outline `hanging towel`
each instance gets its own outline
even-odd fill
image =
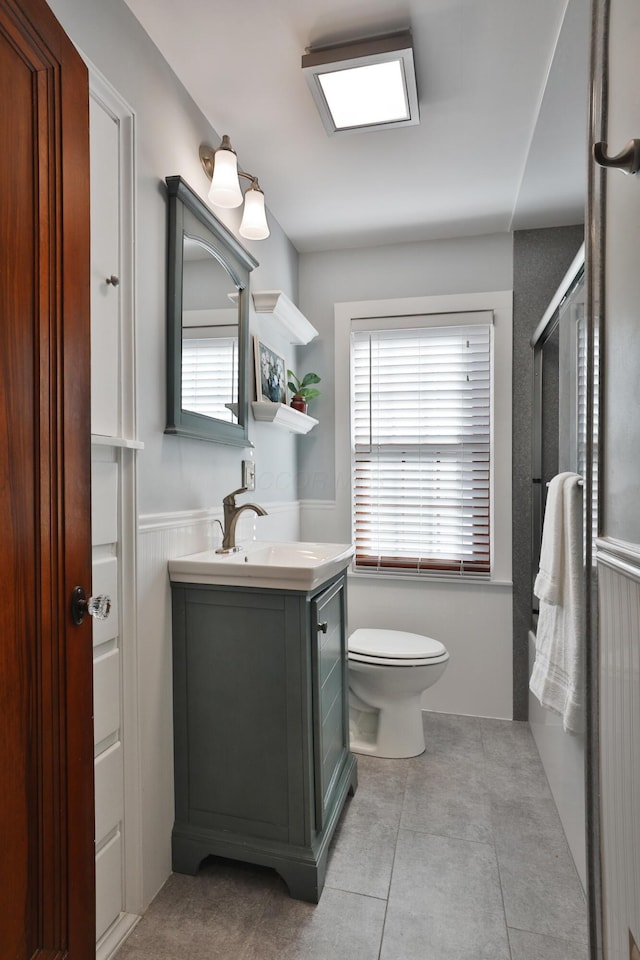
[[[561,595],[563,563],[563,537],[564,533],[563,512],[563,493],[565,481],[578,475],[567,472],[556,476],[549,482],[545,511],[539,566],[539,570],[534,583],[534,593],[539,599],[551,604],[559,604]]]
[[[553,478],[549,486],[543,531],[539,572],[534,583],[534,592],[540,601],[536,638],[536,656],[529,687],[542,705],[560,714],[566,731],[577,733],[582,731],[584,719],[584,652],[583,571],[582,548],[582,492],[579,485],[581,478],[575,473],[563,473]]]

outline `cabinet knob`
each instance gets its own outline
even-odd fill
[[[317,625],[318,632],[322,632],[322,633],[326,634],[328,629],[328,623],[329,622],[326,621],[319,623]]]

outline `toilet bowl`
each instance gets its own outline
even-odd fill
[[[352,752],[385,758],[403,758],[417,756],[425,750],[421,705],[421,694],[443,674],[450,656],[444,645],[438,641],[428,637],[396,630],[362,628],[355,631],[348,639],[350,740]]]

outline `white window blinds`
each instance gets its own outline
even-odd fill
[[[183,409],[232,423],[237,422],[238,383],[238,350],[237,337],[217,337],[184,338],[182,345],[182,405]]]
[[[491,375],[491,326],[488,322],[468,325],[353,332],[352,337],[352,449],[354,488],[355,565],[359,569],[434,571],[490,575]]]

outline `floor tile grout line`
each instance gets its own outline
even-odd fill
[[[507,927],[508,931],[512,930],[516,932],[532,935],[555,941],[559,944],[569,944],[581,947],[588,943],[588,939],[582,940],[576,940],[575,938],[563,937],[559,937],[553,934],[545,933],[541,933],[537,930],[532,930],[515,925],[508,925]]]
[[[475,838],[460,836],[452,833],[436,832],[408,825],[401,824],[398,832],[402,831],[419,834],[420,836],[433,837],[467,843],[472,843],[481,846],[491,847],[495,850],[495,842],[493,839],[489,840],[479,840]]]
[[[386,903],[388,899],[384,897],[349,889],[349,888],[327,883],[326,882],[323,889],[330,889],[342,893],[348,894],[352,896],[362,897],[368,899]]]
[[[554,797],[551,791],[549,791],[549,796],[544,797],[523,795],[517,797],[518,806],[527,804],[538,805],[546,804],[550,810],[554,813],[564,841],[564,849],[570,865],[568,872],[567,879],[576,880],[581,890],[586,904],[586,897],[568,841],[564,826],[558,814],[558,808]],[[505,799],[494,791],[490,791],[489,796],[492,814],[492,830],[493,828],[493,817],[494,805]],[[499,860],[498,846],[498,842],[496,837],[496,850]],[[545,782],[547,782],[545,773]]]
[[[409,772],[409,764],[407,763],[405,771],[402,797],[402,801],[400,805],[400,813],[396,830],[396,834],[393,855],[389,877],[386,902],[380,937],[380,942],[378,952],[378,960],[381,960],[389,905],[389,900],[390,896],[397,851],[398,841],[401,829],[402,815],[406,796],[407,784]]]
[[[513,955],[511,947],[511,941],[507,919],[507,914],[504,893],[502,875],[498,854],[496,838],[495,821],[495,811],[490,792],[488,790],[489,808],[489,813],[492,837],[493,854],[495,861],[500,891],[500,897],[502,908],[507,947],[509,953],[509,957],[513,960]],[[488,758],[487,754],[485,736],[486,738],[486,725],[481,721],[481,734],[483,747],[485,774],[485,783],[486,781]]]
[[[500,891],[500,897],[501,901],[507,944],[509,952],[509,955],[512,959],[511,940],[509,933],[509,925],[507,919],[507,914],[504,894],[502,874],[500,863],[495,843],[495,841],[493,847]]]

